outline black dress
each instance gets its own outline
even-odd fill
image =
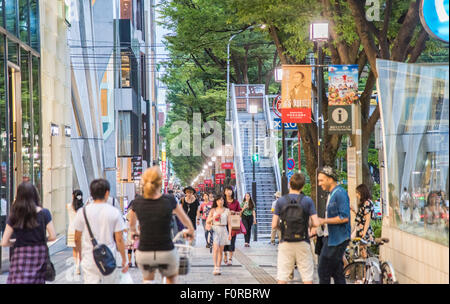
[[[183,197],[182,202],[183,209],[190,219],[194,227],[194,230],[196,230],[196,221],[197,211],[200,205],[198,199],[195,199],[195,201],[191,203],[190,204],[185,201],[185,197],[184,199]]]

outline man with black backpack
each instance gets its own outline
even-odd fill
[[[281,229],[281,241],[278,248],[277,271],[277,279],[279,284],[286,284],[296,263],[304,284],[313,284],[314,266],[313,255],[311,251],[309,237],[309,228],[319,226],[319,221],[316,212],[314,204],[311,198],[301,193],[301,191],[305,183],[305,178],[303,174],[299,173],[295,173],[291,178],[289,183],[290,189],[289,193],[279,199],[275,205],[275,209],[272,221],[272,229]]]

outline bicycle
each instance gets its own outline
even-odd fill
[[[358,246],[356,259],[349,263],[344,269],[344,274],[348,283],[355,284],[398,284],[392,264],[388,261],[383,261],[379,259],[379,256],[371,252],[369,248],[367,248],[368,243],[362,239],[358,238],[352,241],[353,244]],[[366,247],[367,257],[366,259],[361,258],[359,247],[361,244]],[[390,241],[386,238],[375,239],[376,246],[380,246]]]

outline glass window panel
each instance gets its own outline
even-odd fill
[[[131,86],[131,73],[130,62],[130,58],[127,52],[123,50],[121,57],[121,87],[126,88],[132,87]]]
[[[6,105],[7,101],[6,94],[5,66],[5,48],[4,46],[5,40],[3,35],[0,35],[0,198],[2,202],[0,213],[3,215],[6,215],[5,205],[3,200],[7,200],[8,196],[7,186],[8,168],[8,131],[6,123],[8,114]]]
[[[127,156],[131,155],[132,146],[131,129],[131,112],[129,112],[119,111],[118,115],[119,125],[119,137],[118,141],[119,149],[119,156]]]
[[[41,144],[41,112],[40,89],[40,81],[39,74],[40,67],[39,62],[39,58],[32,56],[32,78],[33,90],[32,94],[33,120],[32,119],[33,127],[33,140],[34,138],[33,147],[33,181],[36,186],[42,194],[42,167]]]
[[[29,44],[29,5],[28,0],[19,0],[19,35],[21,40],[26,43]]]
[[[377,60],[377,67],[379,71],[379,93],[381,104],[382,119],[385,147],[387,191],[389,206],[390,225],[402,230],[439,243],[448,246],[449,242],[449,202],[448,198],[449,184],[449,65],[425,65],[400,63],[383,60]]]
[[[12,33],[16,35],[17,35],[17,4],[16,0],[5,0],[6,23],[6,29],[10,31]]]
[[[30,8],[29,12],[30,16],[30,33],[31,47],[38,51],[39,51],[40,47],[39,18],[39,8],[38,1],[36,0],[29,0],[30,5],[29,3]]]
[[[16,64],[18,64],[18,51],[19,49],[18,44],[14,43],[9,40],[8,41],[8,60]]]
[[[31,117],[32,113],[31,108],[30,83],[29,67],[30,59],[30,54],[22,49],[21,54],[21,95],[22,117],[22,166],[23,180],[32,180],[32,127],[31,123],[32,121]]]
[[[108,90],[106,89],[101,89],[101,115],[104,116],[108,116]]]
[[[0,26],[4,27],[4,20],[3,16],[4,10],[4,0],[0,0]]]

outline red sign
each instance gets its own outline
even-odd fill
[[[226,177],[225,173],[217,173],[215,177],[217,178],[215,179],[225,179]]]
[[[274,98],[273,103],[273,110],[276,115],[280,118],[282,117],[281,114],[280,109],[281,111],[281,97],[282,96],[278,95]]]
[[[196,192],[199,192],[199,188],[195,188]]]
[[[204,182],[205,185],[209,185],[207,184],[212,185],[212,180],[209,179],[205,179]]]
[[[233,163],[222,163],[221,168],[224,169],[233,169]]]
[[[205,185],[203,184],[199,184],[198,187],[200,188],[204,188]]]
[[[235,174],[231,174],[231,179],[236,179],[236,175]]]
[[[281,110],[282,114],[282,122],[285,123],[311,123],[311,108],[292,108],[288,109],[283,109]]]

